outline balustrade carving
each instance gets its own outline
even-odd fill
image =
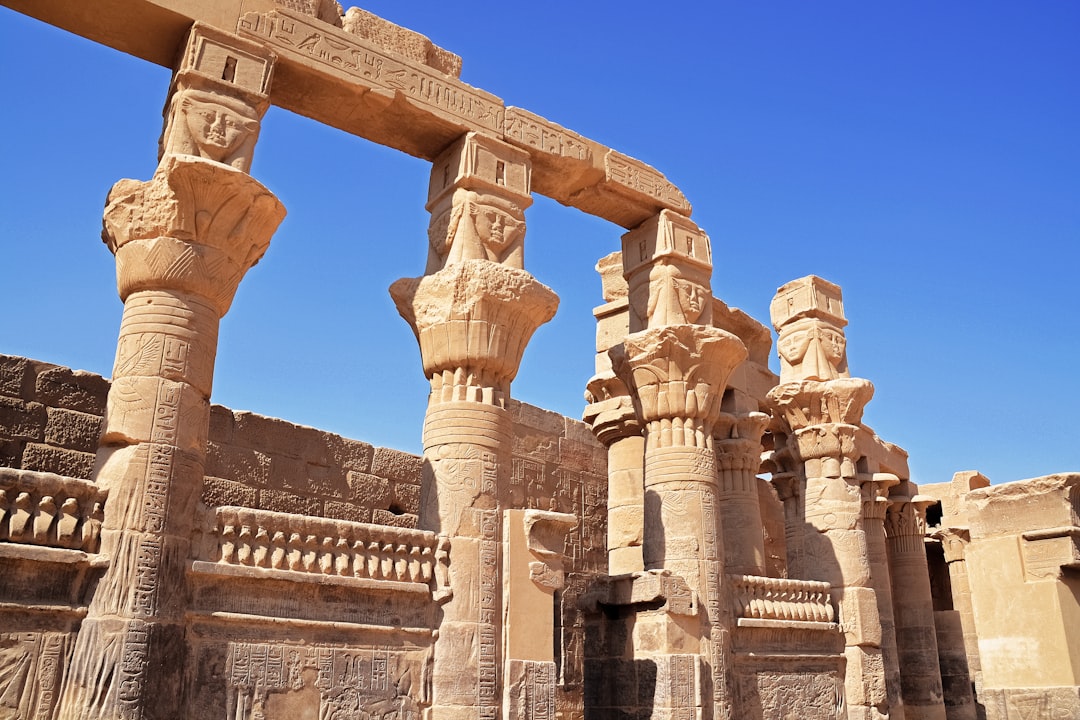
[[[734,613],[739,618],[791,621],[834,622],[834,612],[830,599],[830,583],[823,582],[744,575],[727,575],[733,589]]]
[[[362,523],[333,520],[233,506],[215,508],[209,532],[204,536],[198,559],[220,564],[390,582],[428,584],[435,578],[437,536],[431,532]]]
[[[73,549],[92,553],[97,551],[105,501],[108,492],[87,481],[48,473],[4,468],[0,468],[0,541]]]

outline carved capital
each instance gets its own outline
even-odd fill
[[[595,376],[588,381],[585,398],[590,403],[584,410],[583,421],[590,425],[593,432],[601,443],[608,446],[622,438],[640,435],[642,431],[632,400],[624,382],[614,374],[604,373]]]
[[[838,423],[827,423],[797,430],[789,441],[792,445],[796,457],[804,464],[804,473],[807,477],[856,479],[856,464],[859,457],[856,436],[859,430],[858,426]]]
[[[812,275],[789,282],[779,288],[770,306],[770,313],[774,328],[779,332],[777,348],[781,363],[781,383],[810,380],[825,381],[849,376],[846,353],[846,340],[843,329],[847,322],[844,316],[841,290],[839,286]]]
[[[736,416],[728,413],[721,413],[714,425],[713,433],[718,465],[721,470],[741,470],[756,474],[761,464],[761,437],[771,418],[767,415],[758,411]]]
[[[946,562],[950,564],[959,561],[964,561],[966,548],[970,541],[970,533],[968,528],[962,528],[950,527],[935,531],[932,536],[941,542]]]
[[[609,350],[615,371],[635,393],[642,419],[647,425],[651,443],[658,443],[658,447],[712,447],[713,425],[719,414],[722,396],[731,373],[748,355],[744,345],[737,336],[717,328],[697,325],[676,325],[652,329],[629,335],[624,343]]]
[[[527,152],[491,138],[471,132],[465,135],[443,152],[433,163],[426,207],[431,214],[429,232],[430,249],[426,273],[468,260],[485,259],[522,270],[525,229],[524,210],[531,205],[531,160]]]
[[[860,424],[864,408],[873,396],[874,388],[868,380],[857,378],[840,378],[823,382],[813,380],[785,383],[775,387],[766,395],[774,408],[787,422],[791,429],[796,431],[826,423]]]
[[[887,511],[885,525],[886,533],[889,538],[918,538],[920,547],[926,532],[925,508],[936,503],[936,499],[923,495],[915,495],[914,497],[900,496],[893,496]]]
[[[424,372],[432,382],[432,402],[469,400],[501,405],[509,394],[509,386],[516,374],[525,348],[535,330],[553,317],[558,305],[558,296],[525,271],[484,260],[466,260],[427,276],[399,280],[390,287],[390,293],[402,317],[410,324],[419,342]]]
[[[173,290],[193,294],[210,302],[221,316],[227,312],[242,276],[262,257],[276,228],[285,215],[285,208],[269,190],[244,172],[220,163],[190,156],[174,155],[164,157],[150,181],[120,180],[109,193],[104,214],[103,239],[116,257],[118,288],[122,299],[139,290]]]
[[[858,478],[861,485],[863,517],[869,519],[883,521],[890,502],[888,498],[889,489],[901,482],[896,475],[888,473],[874,473],[872,474],[860,474]]]

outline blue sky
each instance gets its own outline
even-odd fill
[[[1078,359],[1080,355],[1080,42],[1080,4],[1071,2],[728,2],[465,3],[383,1],[363,7],[426,35],[463,58],[462,80],[657,167],[684,191],[714,246],[714,294],[765,322],[774,290],[788,280],[814,272],[844,288],[850,369],[878,388],[864,418],[884,438],[907,449],[914,481],[945,482],[955,470],[978,469],[997,482],[1080,468]],[[213,401],[323,428],[377,444],[418,452],[426,392],[415,341],[385,292],[391,281],[423,273],[426,244],[426,163],[272,107],[265,119],[252,173],[279,196],[289,211],[264,259],[246,276],[221,330]],[[0,237],[5,294],[0,351],[110,374],[120,316],[112,257],[99,238],[104,197],[115,180],[151,177],[169,72],[0,8],[0,137],[6,138],[0,180]],[[618,247],[622,229],[540,197],[527,212],[526,267],[563,298],[558,317],[536,333],[512,390],[522,400],[580,418],[584,383],[593,371],[594,307],[602,303],[594,262]]]

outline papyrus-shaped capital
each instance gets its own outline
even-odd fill
[[[526,345],[537,328],[553,317],[558,305],[558,296],[527,272],[484,260],[468,260],[423,277],[399,280],[391,286],[390,293],[401,315],[412,327],[419,343],[425,375],[433,382],[433,398],[437,401],[443,390],[474,388],[480,401],[493,402],[508,395],[510,383],[517,373]],[[469,390],[461,397],[453,396],[445,399],[470,399],[475,391]]]
[[[860,424],[865,406],[873,396],[874,388],[868,380],[857,378],[840,378],[826,382],[812,381],[792,382],[779,385],[770,390],[767,397],[775,409],[786,421],[792,431],[827,423]]]
[[[138,290],[175,290],[194,294],[210,302],[222,316],[229,308],[240,279],[263,255],[275,230],[285,215],[285,208],[271,192],[247,174],[229,166],[196,157],[175,155],[164,158],[150,181],[121,180],[110,190],[104,214],[103,240],[116,256],[118,288],[122,299]]]
[[[737,336],[717,328],[697,325],[676,325],[647,330],[629,335],[623,344],[609,351],[616,372],[634,393],[641,418],[649,425],[650,433],[658,431],[668,440],[660,440],[660,445],[711,447],[713,425],[719,414],[722,397],[731,373],[748,356],[745,347]],[[653,428],[652,423],[661,423]]]

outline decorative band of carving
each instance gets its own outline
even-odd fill
[[[201,545],[203,557],[195,558],[227,565],[257,567],[269,569],[393,582],[428,584],[433,577],[437,539],[434,533],[395,527],[334,520],[232,506],[216,507],[212,531]]]
[[[512,424],[509,413],[500,406],[478,402],[460,401],[451,401],[438,404],[433,403],[429,406],[425,419],[423,431],[424,446],[428,448],[450,444],[479,445],[496,451],[509,444]]]
[[[107,492],[84,480],[47,473],[0,467],[0,541],[76,549],[91,553],[97,551],[105,501]]]
[[[704,483],[715,486],[717,473],[715,455],[705,448],[678,447],[647,448],[645,458],[645,487],[652,487],[667,483],[677,483],[684,488],[696,488],[697,484]]]
[[[776,578],[746,575],[727,575],[733,587],[734,610],[738,618],[785,620],[790,621],[833,622],[834,613],[830,598],[830,585],[826,582]]]
[[[201,301],[194,295],[179,296],[169,291],[148,290],[131,293],[125,302],[112,378],[153,376],[191,384],[207,397],[212,393],[213,361],[217,348],[219,316],[213,305]]]

